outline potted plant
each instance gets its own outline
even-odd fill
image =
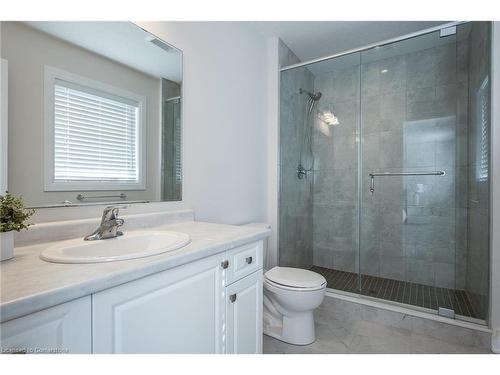
[[[0,260],[2,261],[13,258],[14,244],[14,239],[13,232],[16,231],[18,232],[23,229],[27,229],[31,224],[27,224],[26,220],[34,214],[34,209],[26,209],[23,202],[22,197],[16,197],[8,192],[4,195],[0,195]]]

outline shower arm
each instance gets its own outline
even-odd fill
[[[445,171],[428,171],[426,172],[377,172],[371,173],[369,174],[370,178],[370,185],[369,189],[371,194],[373,194],[375,190],[375,186],[374,179],[375,176],[382,176],[380,177],[387,176],[424,176],[428,175],[443,176],[446,174]]]

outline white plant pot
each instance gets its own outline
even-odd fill
[[[14,254],[14,231],[10,231],[8,232],[0,232],[0,261],[4,261],[13,258]]]

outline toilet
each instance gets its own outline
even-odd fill
[[[275,267],[264,274],[264,325],[263,330],[265,334],[287,343],[298,345],[308,345],[316,340],[313,311],[321,304],[324,298],[326,287],[326,279],[318,273],[303,269],[286,267]]]

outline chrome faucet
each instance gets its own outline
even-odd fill
[[[124,220],[118,217],[118,213],[120,208],[126,208],[126,206],[109,206],[104,209],[102,217],[100,226],[91,234],[83,238],[87,241],[98,240],[113,238],[123,235],[123,232],[116,230],[124,224]]]

